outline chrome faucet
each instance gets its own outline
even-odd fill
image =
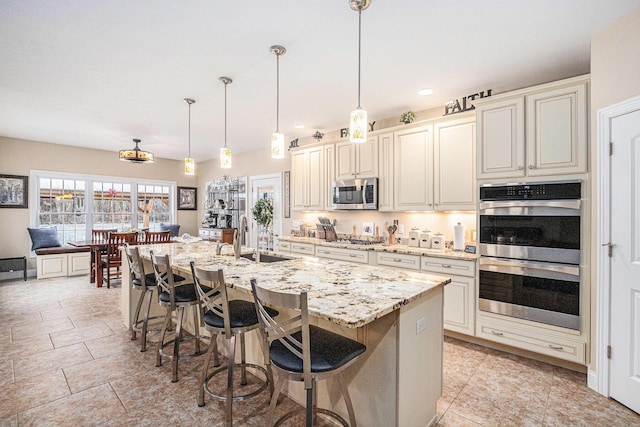
[[[225,242],[222,242],[218,241],[216,245],[216,255],[221,255],[221,251],[224,246],[230,246],[230,244]]]
[[[233,243],[233,247],[235,258],[236,260],[240,258],[241,250],[241,244],[240,240],[238,233],[239,233],[237,229],[235,231],[234,229]]]
[[[249,230],[248,227],[248,222],[247,218],[245,214],[242,214],[239,219],[239,225],[238,229],[240,238],[240,243],[241,245],[248,246],[248,238],[247,234]]]

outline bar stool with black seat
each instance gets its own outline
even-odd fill
[[[157,355],[156,366],[162,366],[162,358],[166,357],[172,359],[172,382],[178,382],[178,363],[180,359],[189,359],[204,354],[200,347],[200,339],[198,314],[201,310],[200,303],[194,283],[176,283],[172,271],[169,255],[156,255],[150,250],[151,258],[157,285],[159,303],[166,307],[167,311],[162,329],[160,344]],[[194,319],[194,334],[185,335],[183,328],[183,321],[185,309],[192,306]],[[195,349],[193,353],[180,355],[180,342],[187,339],[195,339]],[[173,312],[177,313],[174,339],[165,342],[166,333],[171,323]],[[173,346],[172,354],[165,353],[165,348]],[[208,293],[208,288],[203,290]]]
[[[229,300],[223,270],[206,270],[198,268],[191,262],[192,273],[198,294],[205,313],[203,317],[204,326],[212,335],[204,363],[200,382],[198,388],[197,402],[200,407],[205,405],[205,393],[225,402],[225,426],[232,427],[232,401],[241,401],[257,395],[269,385],[269,391],[273,393],[273,378],[269,364],[264,367],[246,362],[245,345],[245,333],[258,328],[259,323],[254,303],[238,299]],[[248,367],[261,372],[265,379],[257,379],[257,388],[248,390],[244,393],[234,395],[234,369],[237,365],[241,371],[240,386],[248,386],[247,371]],[[227,342],[227,365],[218,368],[208,373],[211,357],[214,356],[214,367],[219,366],[217,351],[217,335],[223,335]],[[224,394],[215,393],[210,387],[210,383],[215,376],[227,370],[227,385]],[[236,337],[240,337],[241,362],[236,365],[235,360]],[[271,317],[277,316],[278,312],[270,308],[264,308]]]
[[[343,374],[344,370],[366,351],[366,345],[313,325],[309,325],[307,292],[303,289],[299,294],[278,292],[259,287],[255,279],[250,279],[264,343],[269,348],[269,360],[278,375],[278,379],[272,397],[268,417],[268,426],[272,425],[278,398],[285,380],[303,381],[306,392],[306,408],[292,411],[279,418],[275,425],[279,425],[301,411],[306,411],[306,426],[311,427],[317,413],[328,415],[345,426],[356,427],[356,422],[352,404]],[[349,424],[338,414],[329,410],[315,407],[315,383],[336,375],[345,402],[349,418]],[[292,315],[274,319],[269,313],[267,305],[288,308],[287,312],[293,311]]]
[[[132,289],[136,290],[141,292],[135,311],[131,326],[131,340],[136,340],[138,331],[142,335],[141,344],[141,352],[145,352],[149,321],[163,318],[166,316],[155,316],[149,317],[150,310],[153,297],[153,291],[157,289],[157,284],[154,272],[150,273],[145,273],[144,265],[137,246],[131,246],[125,243],[125,250],[130,272],[130,281]],[[140,319],[140,311],[148,294],[147,304],[143,319]],[[174,274],[174,283],[184,281],[184,277]]]

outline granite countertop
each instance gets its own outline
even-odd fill
[[[387,252],[412,255],[428,256],[452,259],[459,259],[475,261],[478,255],[465,253],[461,251],[428,249],[403,245],[374,244],[368,245],[353,244],[346,242],[332,241],[328,241],[321,239],[305,237],[285,236],[279,236],[278,240],[290,242],[310,243],[315,245],[335,247],[367,251],[382,252]]]
[[[396,310],[405,305],[450,282],[450,278],[382,267],[367,266],[346,262],[285,254],[269,253],[292,258],[286,261],[270,263],[259,263],[243,258],[236,260],[229,245],[224,247],[222,255],[215,255],[216,245],[207,241],[190,243],[177,243],[139,246],[142,258],[150,258],[149,251],[153,250],[155,254],[169,254],[174,268],[190,274],[189,262],[193,260],[198,267],[209,269],[224,268],[225,278],[229,286],[247,293],[251,292],[250,278],[256,277],[259,285],[268,289],[286,292],[304,289],[308,291],[310,314],[349,328],[360,327]]]

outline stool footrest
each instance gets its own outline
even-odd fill
[[[338,414],[332,411],[322,408],[314,408],[313,411],[314,413],[318,413],[326,415],[334,419],[340,423],[344,427],[349,427],[349,425],[345,419]],[[290,418],[294,416],[299,413],[306,413],[306,408],[301,408],[289,412],[285,414],[276,421],[273,425],[273,427],[277,427]]]
[[[259,378],[257,383],[261,385],[259,388],[251,392],[233,397],[233,401],[241,401],[247,399],[256,395],[263,391],[269,384],[268,375],[266,369],[261,366],[249,363],[245,363],[244,368],[252,368],[261,372],[264,376],[264,380]],[[215,394],[209,387],[209,383],[213,378],[213,377],[222,372],[226,373],[228,369],[228,365],[223,365],[215,370],[205,378],[204,387],[205,392],[210,396],[220,400],[226,400],[226,395]],[[235,362],[234,367],[235,368],[241,369],[243,364]]]

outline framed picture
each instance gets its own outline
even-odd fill
[[[284,218],[291,218],[290,193],[290,171],[284,171],[283,176],[283,206]]]
[[[193,187],[177,187],[178,197],[178,210],[197,210],[197,188]]]
[[[28,176],[21,176],[0,174],[0,208],[28,208]]]

